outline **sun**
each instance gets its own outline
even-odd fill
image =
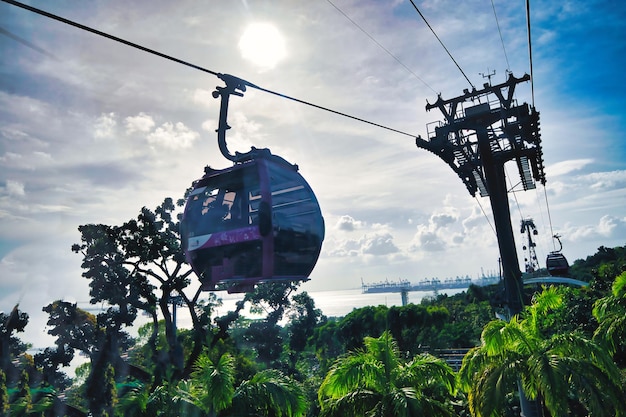
[[[273,68],[287,55],[285,39],[277,28],[273,25],[269,23],[253,23],[248,26],[241,37],[238,45],[243,58],[251,62],[262,70],[267,70]]]

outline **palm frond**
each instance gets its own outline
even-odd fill
[[[203,409],[219,411],[227,408],[230,406],[234,392],[234,358],[228,354],[224,354],[214,363],[205,353],[198,358],[195,364],[192,374],[192,378],[197,382],[196,387],[200,390],[197,394],[200,403]]]
[[[580,333],[576,332],[561,334],[553,336],[548,343],[548,347],[551,352],[562,357],[567,357],[578,358],[595,365],[602,369],[614,383],[620,383],[620,373],[610,353],[600,344],[588,339]]]
[[[625,393],[620,383],[617,383],[609,377],[603,369],[580,360],[571,360],[568,365],[572,372],[570,376],[571,390],[576,399],[589,411],[591,415],[603,417],[613,416],[626,415],[626,405],[624,402]]]
[[[626,338],[626,297],[618,298],[610,296],[601,299],[596,302],[594,306],[593,313],[594,317],[598,320],[599,325],[594,334],[594,339],[607,344],[614,352],[619,344]]]
[[[441,388],[445,386],[450,393],[455,387],[455,375],[446,362],[428,355],[419,356],[405,365],[396,344],[388,331],[379,338],[365,338],[365,350],[351,352],[337,359],[326,376],[318,392],[318,397],[322,410],[322,416],[343,416],[347,415],[366,417],[405,417],[423,415],[420,410],[427,409],[446,409]],[[430,399],[422,395],[424,390],[439,392]]]
[[[523,323],[515,316],[508,322],[497,320],[492,321],[485,326],[481,335],[481,345],[486,351],[488,355],[502,355],[511,350],[523,353],[532,352],[535,348],[536,342],[533,333],[526,331]]]
[[[307,406],[306,397],[303,390],[299,384],[285,376],[279,371],[270,369],[255,374],[251,380],[243,382],[236,390],[233,399],[234,409],[240,414],[271,415],[279,417],[297,417],[306,414]]]
[[[525,393],[531,400],[540,395],[544,402],[553,415],[566,415],[568,410],[568,377],[569,371],[560,357],[556,355],[544,354],[544,352],[539,352],[529,357],[527,363],[529,372],[525,376],[522,383]]]
[[[355,352],[338,358],[332,366],[321,385],[319,392],[320,396],[337,397],[341,397],[349,392],[359,388],[372,389],[387,385],[388,381],[386,377],[384,365],[370,355],[365,352]]]
[[[622,299],[626,298],[626,272],[622,272],[619,276],[617,276],[612,286],[612,293],[615,298]]]
[[[382,396],[378,393],[368,390],[358,389],[337,398],[330,398],[326,399],[321,402],[321,408],[320,417],[341,417],[348,416],[361,417],[370,416],[369,412],[375,409],[376,405],[380,402]]]
[[[398,386],[411,386],[424,388],[432,384],[443,384],[449,393],[454,393],[456,388],[456,375],[450,366],[442,359],[433,356],[429,354],[423,354],[415,357],[405,365],[398,368],[398,372],[396,378],[399,382]]]

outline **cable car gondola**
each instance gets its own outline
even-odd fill
[[[181,223],[182,246],[188,261],[199,278],[204,290],[214,290],[225,286],[229,292],[244,292],[252,290],[257,283],[281,280],[294,281],[308,280],[319,256],[324,235],[324,222],[318,202],[311,188],[298,171],[298,167],[273,154],[267,149],[252,149],[249,153],[232,155],[226,150],[225,137],[228,94],[240,95],[235,88],[245,91],[242,81],[230,76],[224,76],[227,86],[215,92],[214,96],[222,95],[218,141],[223,155],[235,163],[232,167],[220,170],[205,167],[205,175],[193,183],[193,188],[187,199]]]
[[[559,276],[563,277],[568,276],[569,270],[569,265],[567,260],[561,252],[562,246],[559,235],[554,235],[554,238],[556,238],[560,246],[560,250],[551,252],[547,255],[546,262],[546,266],[548,273],[552,276]]]

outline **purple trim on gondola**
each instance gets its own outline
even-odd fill
[[[262,239],[257,226],[249,226],[243,228],[209,234],[205,235],[190,237],[188,239],[188,251],[191,251],[206,248],[257,240]]]
[[[261,158],[256,161],[259,168],[258,171],[259,176],[262,200],[266,202],[272,208],[271,179],[268,170],[268,161],[262,158]],[[262,277],[271,277],[274,273],[274,240],[270,233],[266,238],[262,250],[262,257],[263,261],[262,266]]]

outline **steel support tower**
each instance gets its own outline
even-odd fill
[[[481,90],[465,90],[462,96],[445,100],[440,95],[435,103],[426,105],[427,112],[438,107],[446,120],[437,122],[433,131],[429,130],[427,139],[416,137],[416,145],[437,155],[453,169],[464,183],[472,196],[479,192],[482,197],[489,197],[493,214],[503,271],[506,307],[510,316],[519,313],[523,307],[523,287],[511,220],[505,173],[505,162],[515,161],[524,190],[534,189],[537,180],[545,185],[545,178],[539,129],[539,113],[527,103],[517,105],[514,96],[515,86],[530,79],[528,75],[518,78],[510,74],[506,82],[496,85],[484,84]]]
[[[527,243],[523,246],[523,250],[528,253],[525,259],[525,272],[529,274],[535,273],[539,270],[539,266],[535,248],[536,244],[533,240],[532,236],[538,234],[536,227],[534,223],[533,219],[527,218],[529,219],[521,219],[521,233],[524,234],[525,232],[527,239]]]

